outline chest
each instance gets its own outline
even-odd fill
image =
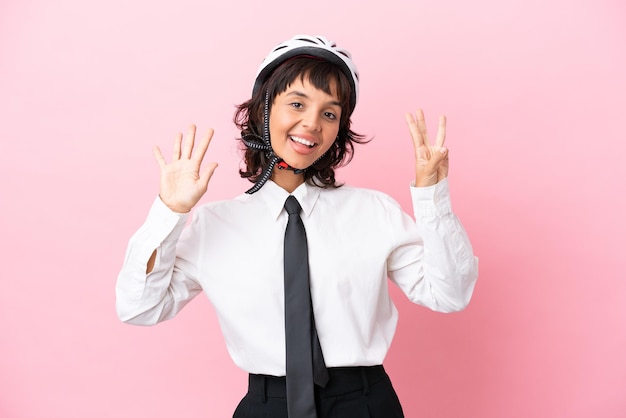
[[[210,222],[202,233],[202,243],[198,262],[200,277],[206,292],[243,292],[260,295],[282,295],[283,290],[284,232],[287,220],[285,216],[271,222],[250,216],[246,216],[233,223],[228,219],[221,219]],[[311,288],[333,291],[361,285],[368,287],[386,277],[386,260],[393,247],[388,231],[382,224],[355,214],[331,215],[320,211],[303,218],[307,235]]]

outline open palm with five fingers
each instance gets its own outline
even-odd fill
[[[427,187],[435,184],[447,177],[449,168],[448,151],[444,146],[446,131],[446,120],[445,116],[440,116],[438,130],[434,146],[431,144],[428,137],[424,115],[422,110],[418,110],[415,117],[409,113],[405,113],[405,118],[410,131],[414,146],[416,162],[415,173],[415,187]]]
[[[204,171],[200,173],[201,165],[213,135],[213,130],[209,129],[205,137],[200,140],[194,150],[196,128],[193,124],[189,129],[183,145],[183,136],[179,132],[174,143],[172,161],[167,163],[158,147],[154,147],[154,155],[160,167],[160,191],[159,195],[162,201],[173,211],[183,213],[189,212],[206,192],[210,179],[218,164],[214,162],[208,164]]]

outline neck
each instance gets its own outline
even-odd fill
[[[273,172],[271,177],[272,181],[288,192],[291,193],[299,186],[304,182],[304,174],[294,174],[293,170],[279,169],[278,167],[274,167]]]

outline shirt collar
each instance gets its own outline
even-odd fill
[[[285,201],[290,194],[270,179],[256,194],[260,195],[268,206],[273,217],[277,219],[283,210]],[[318,187],[309,184],[305,182],[291,193],[298,201],[302,208],[302,217],[308,217],[313,210],[322,189]]]

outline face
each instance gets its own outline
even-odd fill
[[[298,77],[285,91],[275,97],[270,113],[269,122],[271,144],[275,153],[292,167],[302,169],[309,167],[329,149],[338,135],[342,108],[336,92],[336,83],[330,83],[331,95],[314,87],[306,78],[302,80]],[[288,173],[293,176],[292,172]]]

